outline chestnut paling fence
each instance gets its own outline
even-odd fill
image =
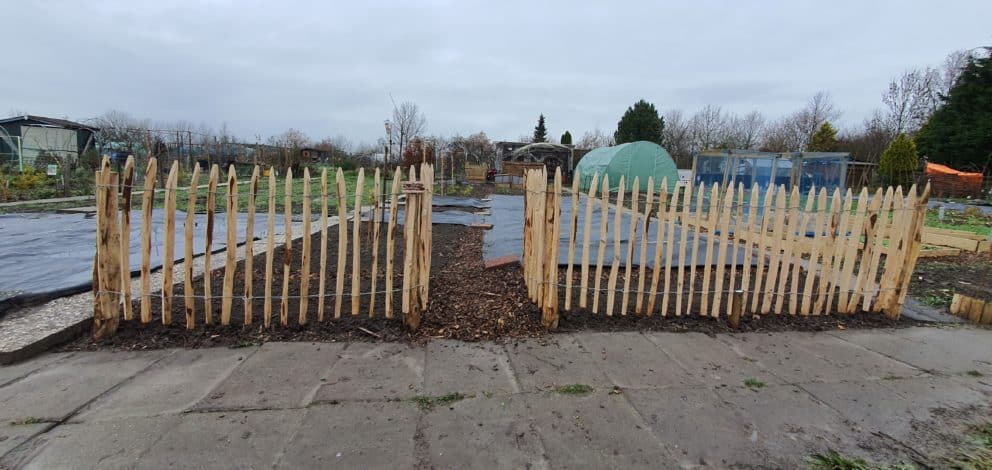
[[[316,321],[323,321],[332,307],[334,319],[341,318],[345,297],[350,299],[350,315],[360,315],[362,298],[368,299],[368,316],[376,316],[377,296],[384,296],[382,315],[393,318],[394,295],[400,292],[402,317],[409,328],[415,329],[428,302],[431,255],[433,167],[424,163],[417,172],[411,167],[405,179],[403,169],[396,169],[390,184],[377,168],[372,179],[371,197],[366,198],[364,169],[360,169],[353,194],[347,193],[344,173],[338,168],[330,193],[328,169],[320,171],[318,196],[314,196],[309,168],[302,172],[302,192],[294,192],[292,171],[287,171],[282,207],[285,219],[285,245],[281,280],[273,276],[276,244],[274,236],[279,182],[271,168],[266,178],[255,165],[246,189],[240,189],[233,166],[228,170],[226,201],[217,201],[220,169],[214,164],[208,173],[205,199],[206,223],[203,229],[196,227],[194,213],[199,195],[201,170],[195,166],[188,187],[179,187],[178,161],[173,163],[164,186],[164,208],[155,209],[156,177],[145,177],[141,194],[140,229],[140,292],[133,292],[130,272],[131,210],[135,169],[133,158],[129,158],[121,174],[111,171],[109,160],[104,160],[101,170],[96,172],[96,250],[93,275],[94,305],[93,336],[97,339],[114,335],[121,321],[152,322],[152,301],[161,301],[161,323],[172,324],[172,306],[177,289],[174,279],[177,200],[184,191],[187,204],[184,226],[183,286],[180,290],[185,312],[186,329],[194,329],[198,323],[227,325],[239,322],[250,326],[254,316],[252,299],[263,300],[263,326],[291,324],[290,299],[298,300],[297,324],[307,324],[310,301],[317,302]],[[267,179],[267,220],[264,292],[255,292],[253,272],[255,218],[261,182]],[[223,251],[223,292],[211,292],[210,281],[214,220],[219,204],[226,205],[226,246]],[[163,257],[161,284],[153,294],[151,270],[152,214],[156,209],[164,212],[164,237],[160,240]],[[205,230],[204,275],[201,292],[195,289],[193,238],[196,230]],[[317,285],[311,286],[311,276],[290,269],[294,256],[298,256],[302,272],[310,273],[313,223],[318,223],[320,238]],[[337,205],[338,225],[337,266],[328,266],[330,205]],[[238,245],[239,191],[247,191],[245,243]],[[369,254],[362,252],[363,237],[371,245],[371,289],[363,293],[360,278]],[[302,206],[302,235],[298,254],[293,237],[294,204]],[[238,250],[244,254],[243,285],[235,286]],[[403,258],[397,261],[398,212],[404,212],[401,238]],[[385,260],[379,260],[381,229],[385,228]],[[352,288],[345,291],[350,246]],[[153,157],[146,167],[149,175],[154,175],[158,164]],[[233,308],[235,299],[243,299],[241,316]],[[221,302],[219,319],[214,319],[214,301]],[[133,295],[141,299],[138,313],[132,306]],[[298,294],[290,295],[290,282],[298,283]],[[354,200],[351,222],[347,201]],[[401,276],[401,287],[395,287],[395,278]],[[314,213],[313,202],[318,204],[319,216]],[[371,216],[363,223],[362,212]],[[370,198],[371,208],[362,206]]]
[[[636,177],[631,185],[621,177],[620,190],[611,198],[608,176],[594,176],[588,194],[580,194],[577,174],[568,195],[563,192],[560,170],[551,181],[545,169],[527,171],[526,182],[522,266],[530,299],[542,308],[542,322],[551,329],[557,326],[560,308],[567,311],[577,308],[599,313],[601,292],[606,294],[605,315],[633,314],[728,316],[733,323],[743,314],[817,315],[834,313],[881,312],[893,319],[899,316],[921,245],[921,235],[930,188],[918,193],[915,184],[904,194],[902,187],[879,189],[872,196],[864,188],[856,198],[850,191],[810,189],[804,198],[797,188],[774,187],[745,189],[743,185],[711,186],[675,183],[671,192],[665,179],[655,195],[655,182],[649,177],[643,197]],[[600,208],[599,236],[590,229],[594,208]],[[571,198],[570,220],[562,220],[562,197]],[[629,223],[629,241],[623,247],[619,230],[621,223]],[[563,230],[568,239],[566,262],[559,268],[559,250],[564,248]],[[612,243],[613,261],[604,267],[606,244]],[[650,224],[658,224],[655,239],[651,239]],[[577,221],[580,210],[585,212],[582,228]],[[653,259],[653,270],[646,267],[648,259]]]

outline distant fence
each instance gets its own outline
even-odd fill
[[[863,311],[884,312],[889,318],[898,318],[921,246],[921,233],[930,187],[918,195],[915,184],[905,196],[901,187],[877,190],[872,198],[864,188],[856,200],[849,189],[843,198],[840,191],[810,190],[804,199],[796,187],[788,194],[784,187],[769,187],[763,195],[757,185],[747,192],[742,184],[721,193],[719,185],[695,187],[679,182],[671,194],[663,189],[655,196],[655,188],[669,188],[666,180],[656,187],[651,177],[641,206],[637,190],[629,194],[630,209],[624,208],[626,182],[621,178],[619,191],[612,202],[606,175],[584,195],[585,225],[579,228],[580,194],[574,177],[571,194],[571,220],[562,220],[562,178],[559,172],[550,185],[544,169],[527,171],[524,231],[523,270],[530,299],[542,308],[543,324],[554,329],[558,322],[560,295],[565,312],[577,307],[599,313],[601,292],[606,292],[605,313],[627,315],[632,301],[634,314],[729,316],[736,322],[744,313],[810,315]],[[622,264],[620,226],[623,212],[630,213],[629,238]],[[568,249],[563,274],[559,267],[559,242],[563,230],[567,233]],[[594,207],[601,207],[600,233],[596,236],[589,230]],[[604,267],[604,255],[609,233],[613,233],[613,257],[609,267]],[[656,239],[649,240],[650,224],[658,224]],[[590,264],[590,247],[599,249],[594,265]],[[653,270],[646,272],[647,256],[653,256]],[[617,207],[611,222],[607,207]],[[737,250],[743,250],[743,265],[738,261]],[[673,266],[674,253],[681,262]]]
[[[252,325],[254,301],[262,301],[264,327],[270,327],[276,303],[279,325],[290,325],[290,299],[298,299],[298,325],[307,323],[311,298],[317,303],[316,321],[325,320],[325,308],[333,297],[334,318],[341,318],[344,297],[350,297],[351,315],[360,315],[362,298],[368,299],[368,316],[375,316],[377,296],[384,296],[384,317],[393,318],[394,293],[402,292],[401,308],[406,325],[414,330],[419,324],[421,310],[427,307],[431,249],[433,166],[421,165],[418,176],[412,167],[406,180],[401,169],[396,170],[388,193],[383,191],[385,181],[377,168],[373,178],[371,218],[366,224],[371,247],[371,268],[365,266],[362,250],[362,210],[365,179],[361,168],[353,195],[347,193],[343,173],[339,168],[335,176],[336,194],[328,193],[328,173],[326,167],[319,177],[319,215],[320,249],[317,294],[311,294],[310,277],[313,192],[308,168],[302,175],[302,194],[295,194],[291,170],[284,179],[285,244],[282,280],[273,277],[277,183],[275,172],[270,169],[267,179],[267,222],[264,294],[259,295],[253,290],[254,224],[259,192],[260,168],[255,166],[248,185],[246,233],[244,246],[238,247],[239,185],[233,167],[228,171],[226,198],[226,242],[222,295],[212,292],[210,286],[214,219],[217,206],[219,167],[213,164],[207,183],[203,290],[194,290],[194,216],[200,180],[200,168],[195,165],[188,188],[178,187],[178,162],[173,161],[164,186],[164,231],[161,293],[153,295],[151,286],[152,214],[154,210],[156,177],[144,178],[141,217],[140,309],[137,319],[142,323],[152,322],[152,298],[160,296],[162,324],[172,324],[177,194],[185,191],[188,197],[184,232],[183,295],[186,329],[194,329],[198,323],[214,324],[214,300],[221,300],[220,325],[232,324],[234,299],[240,299],[243,306],[242,325]],[[101,170],[96,172],[97,231],[93,281],[94,297],[94,338],[113,336],[121,319],[134,321],[130,267],[131,201],[135,175],[134,158],[129,158],[120,177],[105,158]],[[333,199],[338,209],[337,266],[333,273],[327,263],[329,203]],[[293,272],[293,206],[302,203],[302,245],[299,256],[301,271]],[[384,288],[378,286],[380,228],[386,207],[390,212],[386,223]],[[395,268],[397,225],[401,205],[404,213],[401,267]],[[244,250],[243,286],[236,289],[237,250]],[[345,291],[349,244],[352,263],[350,292]],[[363,271],[371,277],[371,291],[361,292]],[[353,220],[349,224],[347,201],[354,196]],[[153,157],[145,169],[150,176],[155,174],[157,163]],[[299,295],[290,295],[290,282],[299,282]],[[402,288],[394,289],[394,278],[402,274]],[[274,284],[281,288],[281,295],[272,293]],[[404,204],[399,201],[400,190],[407,196]],[[325,286],[332,283],[336,287],[332,295]],[[197,303],[202,302],[202,315]]]

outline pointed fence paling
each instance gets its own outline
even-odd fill
[[[551,329],[558,325],[559,295],[564,298],[564,311],[586,311],[595,315],[627,314],[633,296],[634,314],[727,316],[732,310],[746,314],[820,315],[837,313],[880,312],[893,319],[899,316],[919,250],[929,188],[887,188],[870,197],[865,190],[855,199],[850,191],[811,188],[804,194],[797,188],[726,185],[656,184],[651,178],[643,191],[638,181],[619,180],[619,191],[611,190],[608,176],[594,173],[587,193],[573,182],[571,191],[564,195],[558,173],[551,178],[545,169],[533,169],[525,173],[524,241],[521,265],[529,298],[542,309],[542,322]],[[561,199],[571,202],[570,217],[562,220]],[[564,263],[559,264],[558,243],[568,247]],[[590,226],[595,217],[600,223],[598,238]],[[564,280],[559,282],[559,270],[563,270]]]
[[[143,164],[146,171],[142,191],[132,191],[137,164],[129,157],[120,177],[106,158],[95,175],[97,203],[96,244],[93,273],[94,311],[93,337],[112,337],[121,320],[151,323],[154,315],[151,302],[157,297],[161,300],[159,318],[167,326],[173,322],[174,263],[180,261],[182,313],[187,330],[214,323],[214,300],[219,300],[220,325],[252,325],[256,301],[260,302],[263,327],[272,327],[273,301],[279,306],[278,325],[305,324],[313,318],[322,323],[333,304],[334,318],[339,318],[345,296],[356,316],[366,301],[369,318],[380,315],[388,319],[394,316],[397,291],[402,291],[401,311],[406,325],[415,329],[429,300],[432,218],[433,167],[425,164],[409,169],[409,180],[404,180],[404,170],[397,168],[389,187],[379,168],[367,183],[361,169],[352,191],[341,168],[335,173],[335,192],[329,193],[327,169],[320,171],[318,196],[314,196],[309,168],[296,178],[289,171],[280,185],[272,168],[265,174],[255,165],[249,179],[240,183],[233,165],[227,169],[226,185],[219,181],[221,169],[215,164],[209,169],[207,185],[201,186],[201,167],[192,169],[188,187],[181,187],[179,164],[173,160],[162,188],[157,189],[158,162],[153,158]],[[223,257],[221,292],[212,292],[210,275],[197,279],[194,243],[205,251],[200,257],[207,272],[211,272],[218,201],[226,223]],[[141,259],[136,291],[132,292],[130,262],[132,197],[141,194],[140,228]],[[277,204],[284,213],[283,271],[278,280],[275,275]],[[333,220],[328,207],[338,205],[337,267],[329,265],[329,230]],[[267,216],[263,238],[255,245],[256,212],[259,204],[266,204]],[[151,253],[162,253],[161,284],[153,287]],[[319,251],[318,273],[311,272],[311,236],[318,234]],[[255,273],[256,250],[264,250],[264,272]],[[161,210],[164,230],[155,230],[152,214]],[[362,244],[363,213],[373,217],[364,224],[371,242]],[[185,204],[180,228],[176,228],[179,201]],[[404,263],[402,281],[395,279],[397,262]],[[319,215],[313,228],[314,211],[313,202],[319,203]],[[133,296],[140,313],[135,320],[131,304]],[[291,303],[299,309],[294,322],[290,316]],[[380,228],[381,216],[388,211],[388,225]],[[184,243],[177,260],[176,237]],[[400,212],[404,212],[402,233],[398,228]],[[240,302],[244,315],[232,314]],[[316,316],[311,317],[309,311],[315,303]],[[348,201],[356,208],[349,215]],[[265,287],[256,290],[256,279]],[[243,262],[236,254],[243,248]],[[311,279],[318,283],[316,289],[311,288]],[[243,283],[236,282],[240,273]]]

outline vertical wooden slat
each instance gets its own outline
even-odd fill
[[[411,312],[411,305],[416,304],[414,288],[416,284],[415,276],[418,271],[414,265],[418,258],[415,253],[416,242],[415,238],[420,209],[419,204],[419,195],[407,192],[404,208],[404,252],[402,298],[401,306],[405,322]],[[416,179],[414,166],[409,166],[409,182],[414,183]]]
[[[831,198],[830,211],[825,226],[827,230],[823,256],[823,262],[819,277],[818,293],[814,307],[813,313],[817,315],[827,313],[830,307],[835,287],[835,281],[839,266],[837,263],[839,250],[837,246],[837,231],[840,225],[841,213],[841,200],[839,187],[835,189]]]
[[[669,212],[666,207],[668,186],[667,177],[664,177],[659,188],[658,215],[659,219],[653,259],[651,280],[646,308],[646,312],[647,316],[653,316],[657,299],[657,290],[659,283],[660,275],[662,268],[661,264],[662,251],[665,241],[665,235],[664,233]]]
[[[124,310],[124,320],[133,320],[131,271],[130,264],[131,204],[132,191],[134,182],[135,168],[133,155],[129,155],[127,159],[123,170],[121,188],[121,250],[120,255],[122,279],[122,287]]]
[[[340,318],[343,302],[347,254],[348,231],[347,214],[347,200],[346,183],[344,177],[343,170],[339,167],[337,170],[335,177],[338,212],[338,245],[336,275],[335,306],[335,319]]]
[[[165,326],[171,324],[172,299],[174,290],[173,285],[173,271],[175,255],[175,220],[178,174],[178,161],[174,161],[167,178],[165,190],[165,209],[164,213],[165,219],[164,234],[163,259],[162,311],[162,321]]]
[[[580,175],[577,170],[572,177],[570,214],[569,235],[569,245],[567,259],[567,264],[565,282],[565,290],[564,309],[567,311],[571,309],[575,250],[575,245],[578,227],[577,227],[579,204],[579,185]]]
[[[432,260],[432,224],[433,204],[434,180],[434,167],[425,163],[424,166],[428,176],[425,183],[426,190],[424,196],[425,202],[423,208],[422,233],[421,238],[423,262],[421,266],[421,303],[422,309],[426,309],[428,306],[430,290],[430,271]]]
[[[292,168],[287,168],[284,186],[284,206],[285,216],[284,227],[285,237],[283,267],[283,274],[282,293],[280,307],[280,325],[284,326],[288,325],[289,302],[289,292],[291,273],[291,264],[293,252],[292,215],[293,177],[292,172]]]
[[[328,221],[329,217],[328,202],[327,169],[326,167],[321,170],[320,185],[321,215],[320,227],[321,231],[319,269],[318,303],[317,322],[323,322],[326,302],[327,253],[328,243]]]
[[[621,315],[626,315],[628,311],[629,303],[630,280],[633,261],[633,248],[636,243],[639,214],[638,200],[639,184],[639,177],[635,176],[632,185],[630,220],[629,231],[630,237],[628,241],[626,253],[626,258],[624,266],[624,283],[621,306]]]
[[[95,339],[100,339],[109,332],[105,322],[108,311],[106,298],[109,294],[107,292],[107,274],[104,268],[107,262],[107,251],[109,247],[109,237],[107,207],[107,198],[108,188],[106,182],[106,174],[104,170],[94,171],[94,183],[96,210],[96,224],[95,253],[93,263],[93,302],[94,312],[92,334]]]
[[[546,240],[545,273],[546,284],[544,306],[542,313],[543,324],[546,328],[555,329],[558,324],[558,291],[557,287],[558,275],[558,257],[560,233],[560,200],[562,189],[562,177],[560,166],[555,172],[553,188],[547,194],[548,198],[546,220],[546,225],[549,235]]]
[[[635,305],[635,313],[639,315],[643,313],[643,302],[645,293],[647,254],[647,242],[649,237],[650,219],[653,207],[654,191],[654,183],[653,176],[648,176],[645,200],[645,209],[641,218],[640,231],[639,264],[639,270],[637,291],[637,295]]]
[[[372,263],[370,275],[371,279],[371,283],[369,307],[369,317],[373,318],[375,313],[376,293],[378,274],[378,260],[380,229],[380,213],[382,202],[382,194],[381,174],[380,169],[376,168],[374,173],[373,194],[372,233]]]
[[[784,239],[782,246],[782,259],[779,273],[778,284],[774,291],[775,295],[775,302],[774,313],[781,314],[785,304],[785,300],[787,296],[786,285],[790,276],[794,246],[798,237],[797,233],[801,225],[802,212],[800,210],[800,196],[798,185],[792,187],[788,202],[789,207],[784,230],[780,233]]]
[[[534,207],[537,214],[533,217],[534,225],[534,239],[531,277],[534,281],[535,289],[535,298],[539,307],[544,308],[544,295],[545,281],[541,274],[547,260],[544,260],[546,231],[544,223],[547,210],[546,204],[547,178],[546,169],[542,168],[533,180],[535,185],[532,191],[534,198]]]
[[[861,296],[865,293],[865,286],[872,257],[875,250],[875,240],[878,230],[878,219],[883,197],[883,188],[878,188],[867,207],[862,226],[857,235],[864,237],[863,248],[860,253],[858,273],[850,292],[846,313],[855,313],[861,300]],[[859,203],[859,208],[866,203],[862,199]]]
[[[157,162],[156,158],[150,158],[145,172],[142,199],[141,253],[142,254],[140,279],[141,293],[141,323],[147,323],[151,322],[151,284],[150,275],[151,263],[150,259],[151,251],[152,217],[154,198],[154,191],[157,175]]]
[[[860,242],[866,212],[868,205],[868,188],[862,188],[858,198],[856,212],[849,222],[842,223],[841,233],[844,237],[843,248],[842,265],[839,275],[839,287],[837,309],[839,313],[849,313],[848,305],[852,286],[851,282],[854,275],[854,266],[857,261]],[[851,211],[851,205],[854,201],[845,201],[845,210],[848,215]]]
[[[708,315],[709,310],[709,301],[713,294],[710,287],[714,253],[715,249],[714,245],[719,221],[720,210],[719,197],[719,184],[714,183],[711,187],[709,214],[707,216],[706,252],[701,294],[702,298],[700,314],[704,316]]]
[[[661,311],[661,316],[668,316],[668,312],[670,300],[672,267],[674,248],[676,241],[675,234],[678,211],[679,200],[680,184],[677,182],[672,193],[667,213],[667,224],[665,240],[665,269],[664,290]],[[684,192],[685,188],[681,188],[683,191],[683,204],[684,202]],[[663,227],[659,226],[659,234]]]
[[[727,294],[733,290],[733,286],[727,289],[724,288],[725,282],[725,269],[727,252],[730,247],[729,230],[730,217],[733,212],[734,196],[734,189],[733,185],[728,185],[725,191],[722,208],[718,222],[719,240],[719,245],[716,260],[716,266],[714,284],[714,300],[711,312],[711,317],[719,317],[721,313],[721,301],[726,290]]]
[[[783,247],[791,238],[784,228],[784,224],[788,209],[787,208],[786,190],[784,185],[780,185],[776,191],[774,223],[770,232],[767,236],[770,240],[768,244],[771,253],[767,271],[766,281],[762,290],[763,295],[761,313],[766,314],[772,312],[773,302],[780,295],[777,290],[777,281],[784,264],[782,260]],[[796,205],[799,201],[793,201]]]
[[[898,318],[905,301],[915,265],[917,261],[922,243],[922,231],[931,190],[929,181],[922,192],[918,197],[916,191],[910,190],[909,197],[913,199],[910,206],[913,216],[908,228],[910,232],[907,236],[906,254],[904,260],[901,273],[895,294],[895,303],[888,308],[885,312],[888,317],[892,319]],[[992,324],[992,302],[985,304],[982,320],[983,324]]]
[[[101,228],[98,241],[98,270],[99,297],[101,301],[100,316],[94,315],[93,336],[97,339],[112,336],[117,330],[120,319],[120,311],[119,304],[121,297],[118,291],[122,282],[122,277],[120,259],[120,239],[118,215],[118,191],[119,181],[118,174],[110,171],[108,165],[103,172],[103,177],[98,179],[102,196],[100,200],[102,209],[99,215],[102,219]]]
[[[214,229],[216,205],[216,194],[218,185],[219,171],[218,165],[214,164],[211,168],[209,175],[206,208],[207,214],[205,240],[204,265],[204,305],[205,315],[204,320],[206,325],[212,325],[213,321],[211,275],[212,273],[212,246]]]
[[[237,237],[237,212],[238,200],[235,168],[232,164],[228,169],[227,188],[226,221],[225,271],[223,281],[223,291],[221,317],[221,325],[229,325],[230,321],[233,301],[233,292],[236,263]]]
[[[867,267],[868,271],[863,289],[863,310],[868,311],[873,311],[872,305],[877,295],[877,290],[878,284],[876,280],[877,275],[881,262],[881,256],[885,251],[884,243],[888,240],[891,225],[890,218],[893,205],[894,190],[890,185],[886,190],[881,209],[876,219],[876,224],[877,230],[875,231],[874,246],[870,262]]]
[[[364,168],[360,168],[357,177],[355,193],[355,203],[353,213],[352,261],[351,312],[353,316],[359,314],[361,298],[361,239],[360,235],[362,212],[364,181]]]
[[[608,174],[604,173],[603,175],[601,197],[600,201],[601,205],[601,219],[599,243],[597,258],[597,265],[595,270],[592,312],[598,314],[601,282],[605,252],[607,241],[609,198],[610,191]]]
[[[744,209],[745,203],[743,183],[738,182],[736,210],[732,217],[736,217],[731,222],[733,229],[733,237],[728,248],[729,277],[727,293],[728,303],[728,309],[732,310],[731,299],[734,294],[737,290],[736,285],[738,251],[743,258],[744,247],[739,245],[741,240],[748,240],[747,223],[744,216]],[[741,308],[746,302],[746,295],[742,291],[741,296]]]
[[[742,273],[741,290],[743,294],[741,305],[742,313],[748,310],[749,300],[751,294],[752,262],[754,258],[754,254],[753,250],[757,240],[755,228],[758,224],[758,208],[761,203],[759,186],[755,183],[751,189],[747,215],[742,231],[745,235],[744,239]],[[763,252],[759,252],[759,256],[757,266],[759,271],[763,263]],[[754,311],[753,307],[750,311]]]
[[[685,295],[685,270],[689,262],[687,250],[688,242],[690,209],[692,201],[693,191],[691,180],[685,187],[683,191],[683,198],[681,206],[681,218],[679,228],[679,245],[678,252],[679,264],[677,273],[678,279],[677,283],[676,304],[675,315],[680,317],[683,313],[683,298]],[[691,297],[689,297],[686,305],[691,305]],[[695,266],[689,266],[690,269],[694,270]]]
[[[396,168],[393,179],[391,190],[389,208],[389,220],[387,228],[386,243],[385,299],[385,314],[386,318],[393,318],[393,313],[392,307],[393,301],[393,276],[395,252],[395,229],[398,219],[398,201],[399,185],[402,179],[402,169]]]
[[[811,187],[808,193],[805,208],[796,218],[797,223],[788,231],[792,238],[793,242],[790,246],[790,255],[785,258],[790,261],[792,267],[789,306],[789,314],[796,315],[799,311],[799,281],[802,262],[803,246],[809,246],[806,242],[806,230],[813,215],[813,205],[815,202],[815,188]],[[779,292],[784,292],[784,284],[783,287]]]
[[[773,199],[775,192],[775,186],[771,184],[767,188],[762,205],[760,219],[760,223],[756,221],[752,220],[752,225],[760,232],[757,237],[757,241],[758,245],[755,257],[756,261],[751,306],[751,312],[760,312],[759,307],[759,301],[764,293],[762,286],[762,281],[765,275],[766,266],[771,269],[770,263],[765,264],[768,257],[768,231],[773,227],[772,210]]]
[[[838,287],[842,285],[843,279],[843,264],[846,254],[848,241],[850,237],[848,233],[851,223],[851,213],[853,201],[853,193],[849,187],[846,192],[842,203],[838,209],[839,213],[839,218],[833,235],[834,239],[832,243],[834,244],[833,252],[832,277],[826,301],[826,313],[830,313],[833,305],[833,299],[836,294],[839,302],[835,310],[838,312],[843,312],[842,301],[843,292],[837,293]]]
[[[606,316],[612,316],[614,308],[615,291],[620,264],[620,258],[621,254],[620,249],[622,229],[621,223],[622,219],[624,194],[626,189],[625,184],[625,176],[621,175],[620,177],[613,223],[614,229],[613,258],[608,281],[607,302]]]
[[[244,287],[244,325],[251,325],[253,318],[253,295],[254,229],[254,224],[258,191],[260,169],[258,165],[255,165],[249,183],[249,188],[245,236]]]
[[[803,290],[801,306],[801,314],[805,316],[811,314],[813,291],[813,287],[820,267],[825,261],[821,260],[820,257],[824,248],[823,243],[826,239],[821,235],[825,229],[827,206],[827,192],[826,188],[821,188],[817,200],[815,212],[814,236],[812,240],[810,254],[807,267],[807,273]],[[811,214],[810,218],[814,218]]]
[[[195,211],[198,192],[197,188],[200,176],[200,167],[197,163],[194,167],[189,186],[184,233],[184,304],[186,315],[186,327],[191,330],[195,328],[195,293],[193,281],[194,240],[195,218]]]
[[[585,207],[585,215],[583,229],[582,262],[581,260],[579,303],[579,308],[587,308],[590,248],[591,226],[591,222],[593,215],[593,208],[596,201],[595,197],[598,187],[598,173],[594,173],[588,190]]]
[[[702,182],[696,190],[696,215],[692,219],[692,229],[694,233],[692,233],[692,260],[689,264],[689,294],[686,298],[685,312],[687,316],[692,311],[692,297],[696,289],[696,272],[699,265],[699,241],[700,227],[703,215],[703,200],[706,193],[706,184]],[[707,313],[700,308],[699,314],[704,315]],[[688,237],[689,233],[683,233],[682,235]],[[661,226],[658,230],[660,236],[661,230]],[[688,226],[685,230],[688,232]]]
[[[889,242],[886,252],[886,256],[879,286],[879,291],[875,311],[887,310],[891,303],[895,301],[896,287],[902,269],[905,256],[907,252],[907,240],[913,221],[913,213],[906,206],[901,186],[897,186],[893,202],[892,223],[889,233]],[[916,188],[914,184],[909,191],[912,200],[915,200]]]
[[[299,306],[299,315],[298,322],[302,325],[308,321],[310,275],[310,263],[312,243],[311,238],[312,231],[311,222],[312,211],[311,200],[312,192],[309,168],[304,167],[303,176],[302,215],[302,230],[300,284],[299,293],[300,297]]]
[[[276,209],[276,201],[277,185],[274,167],[269,167],[267,207],[268,208],[267,221],[267,243],[265,275],[264,291],[263,320],[264,327],[268,328],[271,324],[272,310],[272,288],[274,281],[273,277],[274,259],[274,253],[275,245],[274,240]]]

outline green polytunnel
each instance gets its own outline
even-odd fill
[[[597,148],[584,155],[575,168],[580,180],[580,188],[584,191],[588,190],[594,175],[598,175],[597,186],[601,187],[604,174],[608,176],[611,193],[618,191],[621,175],[625,180],[625,191],[632,191],[635,176],[638,180],[638,191],[643,192],[648,188],[648,177],[653,177],[655,190],[661,187],[662,181],[667,178],[667,193],[673,191],[679,179],[676,164],[668,152],[657,144],[646,141],[639,141],[614,146]]]

